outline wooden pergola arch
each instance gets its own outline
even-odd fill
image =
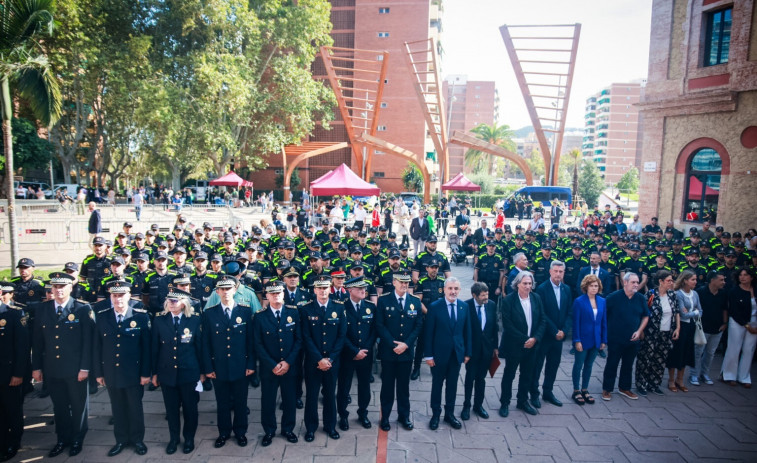
[[[367,134],[363,134],[360,138],[360,142],[366,145],[406,159],[415,164],[420,170],[424,179],[424,191],[423,196],[424,204],[428,204],[430,201],[430,176],[427,168],[424,162],[420,161],[415,153],[393,144]]]
[[[533,175],[531,170],[523,158],[516,154],[498,145],[492,144],[460,131],[454,131],[448,142],[453,143],[464,147],[488,153],[509,160],[517,165],[521,169],[525,176],[527,185],[533,185]]]
[[[282,151],[284,174],[284,182],[283,186],[284,192],[284,202],[291,202],[291,187],[290,189],[291,175],[294,170],[301,162],[313,157],[340,149],[349,147],[349,142],[343,142],[331,143],[327,142],[305,142],[300,145],[289,145],[282,147]],[[287,156],[293,156],[295,157],[288,163]]]

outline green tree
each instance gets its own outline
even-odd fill
[[[639,172],[636,167],[632,167],[626,171],[617,184],[617,187],[620,192],[626,194],[634,194],[638,193],[639,185],[640,187]]]
[[[530,155],[524,157],[527,164],[531,171],[536,185],[542,185],[545,173],[545,169],[543,160],[539,151],[534,149]]]
[[[494,186],[493,179],[491,175],[486,173],[479,173],[468,176],[469,180],[481,187],[481,194],[494,194]]]
[[[590,209],[597,206],[599,198],[605,186],[599,170],[593,160],[589,159],[585,159],[581,164],[578,185],[578,190],[580,195]]]
[[[293,192],[301,183],[301,179],[299,175],[299,169],[295,168],[292,173],[290,179],[290,191]],[[276,189],[280,190],[283,188],[284,182],[284,173],[276,174],[275,181]]]
[[[18,117],[12,119],[13,147],[14,169],[29,169],[46,168],[52,156],[52,146],[48,140],[39,137],[36,127],[33,122],[23,118]],[[5,159],[0,157],[0,169],[4,169]]]
[[[405,190],[404,191],[422,193],[424,184],[423,175],[419,168],[414,164],[409,161],[407,166],[402,173],[402,179]]]
[[[512,140],[514,133],[508,125],[495,125],[479,124],[470,131],[479,139],[487,142],[507,149],[514,152],[516,148],[515,142]],[[465,154],[465,165],[470,168],[472,173],[484,173],[491,174],[494,160],[494,156],[478,150],[470,149]]]
[[[11,249],[11,262],[15,263],[18,259],[17,228],[13,189],[14,164],[12,127],[14,95],[27,103],[34,116],[45,126],[50,126],[59,116],[61,111],[60,91],[41,46],[36,40],[39,36],[52,34],[53,24],[54,0],[4,0],[0,5],[0,91],[0,111],[2,115],[2,127],[6,168],[6,190],[8,201],[8,213]],[[13,267],[13,275],[17,272]]]

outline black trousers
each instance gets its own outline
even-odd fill
[[[432,378],[432,384],[430,402],[432,413],[436,416],[441,414],[442,407],[441,403],[442,389],[446,382],[445,395],[445,403],[444,410],[446,416],[453,416],[455,406],[457,390],[457,384],[461,366],[453,350],[449,357],[431,368]]]
[[[414,354],[413,369],[419,369],[422,362],[423,357],[423,353],[425,341],[425,329],[422,329],[419,334],[416,341],[416,346]],[[425,326],[425,315],[424,313],[422,322]]]
[[[295,383],[296,399],[301,399],[303,395],[304,372],[305,370],[304,359],[305,361],[304,349],[301,349],[297,356],[296,365],[296,381]]]
[[[397,408],[398,418],[401,420],[409,417],[410,412],[409,389],[409,385],[412,362],[408,361],[401,362],[382,360],[381,367],[381,378],[382,382],[380,392],[381,414],[381,419],[388,419],[391,413],[394,403],[396,388]]]
[[[352,360],[349,355],[343,356],[340,365],[338,377],[337,398],[337,407],[338,415],[345,418],[349,416],[347,409],[347,401],[349,397],[354,374],[357,373],[358,385],[358,406],[357,415],[361,417],[366,415],[371,396],[370,385],[370,378],[373,361],[373,356],[369,349],[368,355],[361,360]]]
[[[607,360],[603,374],[603,391],[607,391],[612,392],[614,389],[618,366],[620,363],[620,375],[618,383],[619,389],[626,390],[630,390],[632,385],[632,371],[634,362],[640,346],[640,342],[626,342],[624,343],[612,343],[608,344]]]
[[[261,424],[266,434],[275,434],[277,426],[276,419],[276,412],[277,392],[280,388],[283,411],[281,422],[281,432],[292,432],[296,423],[295,392],[295,381],[298,373],[291,368],[286,374],[279,376],[275,375],[270,371],[261,371]]]
[[[45,378],[53,405],[56,431],[58,442],[69,444],[76,442],[82,443],[87,432],[88,401],[89,397],[88,390],[89,380],[78,381],[76,377],[62,379],[58,378]]]
[[[307,361],[305,377],[306,389],[306,396],[304,420],[307,432],[315,432],[318,427],[318,413],[319,393],[323,392],[323,429],[328,432],[335,430],[336,424],[336,383],[339,367],[339,363],[335,362],[329,370],[325,371],[319,370],[315,361]]]
[[[193,440],[198,426],[198,409],[199,393],[195,390],[196,382],[169,386],[161,383],[161,388],[167,415],[171,441],[179,441],[179,437],[181,429],[180,424],[180,407],[183,412],[184,423],[183,434],[185,441],[189,441]]]
[[[532,380],[530,394],[532,398],[539,396],[539,381],[542,369],[544,369],[544,380],[542,384],[542,390],[543,394],[552,394],[554,384],[561,359],[562,349],[563,342],[553,339],[547,340],[545,336],[537,345],[537,351],[532,374]]]
[[[500,402],[502,406],[508,405],[512,397],[512,385],[517,369],[520,368],[517,397],[518,403],[526,402],[528,399],[531,380],[531,373],[534,367],[536,352],[536,347],[529,349],[519,347],[513,349],[505,354],[506,363],[501,382],[501,395]]]
[[[10,447],[19,448],[24,429],[23,416],[23,382],[22,385],[12,387],[6,384],[0,386],[0,450],[4,451]]]
[[[144,442],[145,429],[142,398],[144,394],[144,386],[140,385],[134,386],[120,388],[107,386],[107,388],[110,399],[114,425],[114,435],[117,443],[125,444],[130,443]]]
[[[233,381],[226,381],[215,379],[213,381],[214,388],[217,405],[217,425],[220,435],[228,438],[231,434],[232,430],[236,436],[245,436],[248,428],[247,402],[248,394],[248,378],[245,376]],[[234,415],[232,425],[232,410]]]
[[[481,407],[483,404],[485,393],[486,377],[492,357],[492,352],[481,353],[472,357],[465,366],[466,370],[464,385],[464,406],[471,407],[471,398],[473,395],[473,407]]]

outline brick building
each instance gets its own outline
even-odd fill
[[[671,220],[683,228],[699,224],[707,216],[732,231],[743,231],[757,224],[754,213],[757,208],[757,89],[757,11],[754,0],[655,0],[653,4],[648,82],[641,105],[644,128],[641,178],[640,215],[645,222],[655,215],[662,221]]]

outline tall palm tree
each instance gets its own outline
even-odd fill
[[[15,210],[14,171],[11,121],[13,116],[13,93],[10,86],[14,87],[16,96],[26,101],[32,111],[42,124],[50,127],[61,115],[61,100],[60,91],[56,80],[52,73],[41,46],[35,38],[41,35],[51,35],[53,27],[53,15],[55,0],[0,0],[0,111],[2,115],[2,128],[3,134],[8,203],[8,213],[11,249],[11,263],[17,262],[18,258],[17,228]],[[14,265],[10,265],[13,273],[17,272]]]
[[[487,142],[507,149],[511,151],[516,151],[516,146],[513,140],[514,133],[507,124],[499,125],[495,123],[494,125],[481,124],[471,129],[471,133],[475,134],[477,138]],[[479,173],[485,169],[487,174],[491,174],[493,163],[493,156],[478,150],[470,149],[465,153],[465,164],[471,168],[472,172]]]

